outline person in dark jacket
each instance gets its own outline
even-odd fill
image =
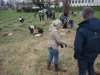
[[[90,7],[85,7],[82,11],[82,15],[83,21],[80,23],[76,33],[76,37],[74,43],[74,58],[78,60],[79,75],[86,75],[86,71],[88,70],[89,75],[93,75],[95,74],[94,69],[94,64],[95,60],[100,52],[100,20],[96,18],[93,18],[94,14],[94,10]]]
[[[42,15],[43,14],[39,13],[39,18],[41,22],[42,16]]]
[[[37,30],[38,28],[38,34],[42,34],[43,36],[43,32],[44,32],[42,28],[38,27]]]

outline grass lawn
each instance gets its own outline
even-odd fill
[[[34,19],[34,13],[23,13],[25,12],[18,13],[15,11],[10,11],[6,10],[8,11],[0,11],[0,28],[3,30],[0,30],[0,75],[78,75],[78,71],[77,62],[73,57],[74,49],[73,51],[74,47],[73,45],[75,36],[76,28],[78,27],[78,23],[81,22],[81,18],[79,16],[75,17],[69,16],[69,20],[70,19],[74,20],[74,27],[69,34],[67,31],[62,31],[58,30],[62,33],[62,32],[66,33],[65,35],[61,35],[62,39],[66,40],[68,47],[63,49],[59,48],[60,54],[59,67],[68,71],[64,72],[57,72],[59,73],[54,72],[54,68],[53,61],[51,66],[52,70],[50,71],[49,72],[46,68],[48,55],[47,45],[48,37],[48,28],[51,23],[54,20],[46,19],[46,14],[45,17],[45,21],[39,21],[38,14]],[[36,37],[30,34],[28,27],[31,25],[35,25],[44,29],[44,35],[40,37]],[[96,71],[100,71],[100,54],[96,60],[95,65],[95,69]],[[25,18],[25,22],[23,24],[19,22],[18,18],[21,16]],[[100,11],[96,11],[94,16],[100,19]],[[14,33],[10,36],[3,36],[4,34],[8,34],[10,33]],[[59,14],[60,13],[56,12],[56,18],[60,19],[59,18]],[[79,14],[79,11],[77,11],[77,14]]]

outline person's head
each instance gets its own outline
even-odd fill
[[[53,21],[53,25],[58,29],[59,29],[62,23],[58,18],[57,20]]]
[[[93,18],[94,14],[94,11],[92,7],[85,7],[82,11],[82,19],[85,20],[92,18]]]

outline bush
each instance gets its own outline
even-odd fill
[[[23,10],[27,8],[26,7],[22,7]]]
[[[17,12],[21,12],[21,9],[17,9]]]
[[[28,8],[24,8],[24,11],[27,12],[31,12],[31,8],[29,6]]]
[[[38,12],[39,10],[40,9],[35,9],[29,8],[31,7],[25,8],[23,7],[22,9],[26,12]]]
[[[38,9],[32,9],[32,12],[38,12],[40,10]]]
[[[54,10],[56,12],[63,11],[63,8],[50,8],[47,10]]]

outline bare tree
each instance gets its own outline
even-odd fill
[[[47,8],[49,8],[51,4],[51,1],[49,0],[45,0],[45,4]]]
[[[21,1],[19,0],[8,0],[9,5],[11,9],[15,9],[15,7],[18,8],[18,7],[17,3]]]
[[[34,2],[32,3],[40,7],[41,8],[39,9],[44,8],[44,0],[31,0]]]
[[[54,1],[55,7],[57,7],[55,6],[59,7],[59,0],[56,0]]]
[[[69,13],[69,11],[71,0],[63,0],[63,8],[64,12],[68,11]]]

